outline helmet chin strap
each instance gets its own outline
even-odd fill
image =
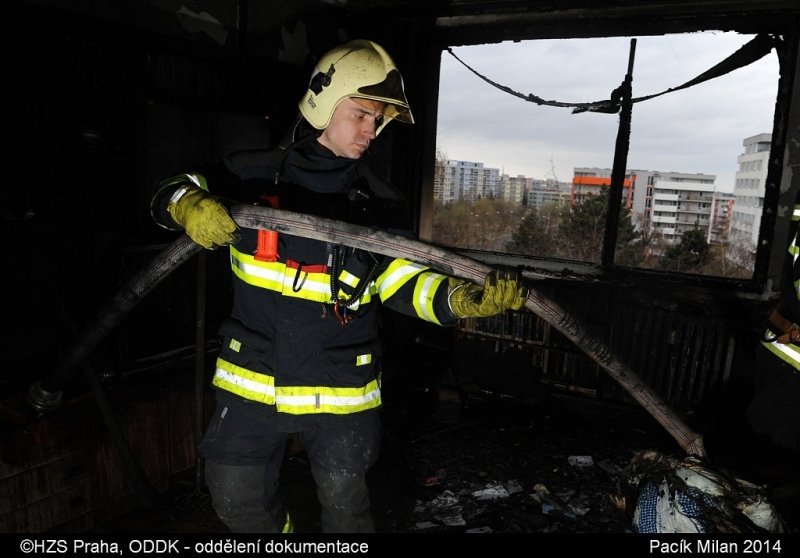
[[[321,134],[322,130],[317,130],[306,121],[302,114],[298,114],[297,118],[291,128],[291,133],[285,135],[279,146],[281,150],[291,150],[306,144],[312,140],[316,139]]]

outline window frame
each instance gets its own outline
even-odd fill
[[[791,21],[778,17],[758,20],[756,28],[749,18],[737,18],[733,21],[711,18],[709,26],[675,26],[665,23],[661,33],[646,33],[638,35],[683,33],[712,30],[729,31],[750,34],[769,33],[782,38],[782,52],[777,52],[781,62],[771,136],[773,150],[769,159],[759,236],[752,276],[747,279],[628,267],[613,263],[607,266],[574,260],[563,260],[538,256],[504,255],[521,267],[539,270],[551,268],[562,274],[567,271],[578,276],[590,275],[599,278],[625,276],[660,281],[668,284],[687,280],[697,285],[749,293],[764,293],[769,284],[769,278],[776,277],[783,258],[786,226],[776,223],[781,195],[780,188],[783,172],[784,152],[792,97],[800,95],[793,87],[796,60],[798,55],[798,33]],[[441,59],[448,47],[475,45],[508,40],[520,40],[625,37],[633,36],[620,28],[616,32],[601,35],[573,30],[562,34],[536,34],[529,27],[523,37],[507,30],[489,41],[442,38],[432,52],[430,68],[435,67],[436,78],[429,83],[425,96],[428,101],[425,111],[432,111],[431,125],[426,130],[427,156],[422,165],[425,172],[420,200],[418,230],[421,238],[430,240],[432,229],[433,203],[433,177],[435,164],[436,130]],[[502,260],[503,254],[477,250],[457,249],[477,259],[492,261]]]

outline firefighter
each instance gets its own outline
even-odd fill
[[[800,221],[800,197],[795,203],[792,214],[789,237],[790,241],[781,276],[779,302],[769,315],[767,327],[756,357],[756,370],[754,380],[754,396],[746,414],[747,421],[755,433],[764,436],[777,446],[790,452],[785,457],[797,464],[800,451],[800,325],[800,231],[797,226]]]
[[[453,326],[459,318],[488,316],[521,307],[528,293],[514,272],[492,272],[482,286],[439,273],[414,262],[380,256],[365,251],[271,231],[239,228],[229,215],[225,202],[257,203],[389,230],[404,228],[407,209],[403,197],[393,187],[377,178],[359,159],[390,120],[413,123],[400,72],[384,49],[372,41],[356,40],[333,48],[320,59],[299,105],[300,117],[276,150],[238,153],[199,171],[182,174],[160,181],[150,207],[155,221],[165,229],[184,230],[194,241],[208,249],[229,245],[234,287],[233,311],[219,328],[223,343],[212,382],[218,405],[198,449],[206,461],[206,480],[217,516],[234,532],[286,532],[292,530],[291,517],[276,492],[288,435],[295,434],[306,448],[321,507],[321,526],[325,532],[374,532],[365,474],[378,458],[381,430],[379,415],[381,346],[378,334],[378,305],[443,326]]]

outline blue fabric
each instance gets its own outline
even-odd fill
[[[640,493],[633,521],[633,528],[634,532],[643,533],[657,533],[657,515],[656,508],[659,497],[659,489],[657,485],[651,481],[645,483]]]
[[[704,513],[704,507],[715,508],[719,506],[713,497],[693,487],[688,487],[684,490],[677,490],[668,493],[664,489],[667,483],[662,479],[661,483],[657,484],[653,481],[646,481],[641,488],[633,520],[633,531],[640,533],[710,532],[714,526]]]

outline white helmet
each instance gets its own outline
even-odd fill
[[[392,118],[408,123],[414,123],[404,91],[402,76],[389,55],[380,45],[368,40],[353,40],[332,49],[322,56],[315,68],[310,80],[308,90],[299,103],[300,113],[314,128],[321,130],[327,127],[336,108],[342,100],[353,97],[368,99],[385,103],[384,118],[376,130],[376,136]]]

